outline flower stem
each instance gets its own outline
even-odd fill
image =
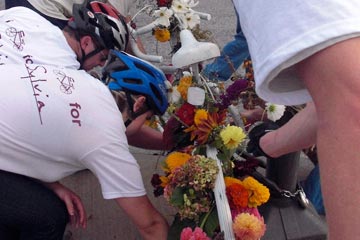
[[[205,216],[200,225],[200,227],[202,230],[204,226],[207,221],[208,217],[209,219],[210,214],[214,208],[214,205],[213,205],[210,210],[210,211],[207,212]]]

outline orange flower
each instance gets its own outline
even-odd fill
[[[168,177],[164,176],[160,176],[159,179],[160,177],[161,182],[160,186],[162,187],[166,187],[166,186],[169,182],[169,181]]]
[[[196,109],[194,120],[194,122],[196,126],[200,124],[200,123],[208,118],[208,112],[206,110],[202,109],[198,109],[197,111]]]
[[[226,115],[226,111],[220,111],[222,112],[217,113],[219,112],[210,113],[208,114],[208,118],[205,120],[201,121],[195,130],[191,132],[191,140],[194,140],[195,138],[199,145],[204,144],[208,141],[208,139],[213,130],[214,129],[220,125],[224,124],[225,119]]]
[[[230,207],[231,207],[238,210],[241,208],[247,207],[248,205],[249,192],[248,191],[242,184],[234,183],[227,187],[226,188],[226,194],[229,200]]]
[[[177,86],[177,90],[181,95],[181,97],[185,100],[187,100],[187,92],[189,87],[191,86],[192,82],[192,76],[190,75],[188,76],[184,76],[180,79],[178,87]]]
[[[233,184],[241,184],[241,180],[237,179],[238,178],[228,177],[224,177],[225,186],[227,187]]]
[[[259,239],[264,235],[266,228],[266,226],[263,218],[259,218],[251,214],[247,213],[241,213],[235,217],[233,224],[233,228],[236,239],[237,240],[255,240]]]
[[[157,41],[162,42],[166,42],[170,40],[170,31],[166,28],[159,28],[159,27],[154,29],[154,35]]]
[[[189,154],[180,152],[173,152],[169,154],[165,161],[165,165],[164,170],[166,172],[173,172],[176,168],[181,166],[188,161],[191,157]]]

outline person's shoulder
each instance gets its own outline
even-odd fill
[[[26,7],[19,6],[15,7],[14,7],[1,11],[1,16],[9,19],[9,21],[16,20],[19,22],[22,22],[31,23],[32,25],[45,24],[49,26],[45,26],[51,28],[49,24],[53,25],[52,24],[39,14],[33,10]]]
[[[3,13],[7,15],[12,15],[20,17],[26,15],[35,15],[33,16],[39,15],[36,12],[26,7],[21,6],[17,6],[8,9],[2,10]]]

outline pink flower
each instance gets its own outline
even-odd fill
[[[257,240],[261,238],[264,234],[266,229],[266,226],[262,217],[260,219],[257,217],[251,214],[247,213],[241,213],[235,217],[233,224],[233,228],[236,239],[237,240]]]
[[[180,240],[210,240],[210,239],[202,229],[198,227],[196,227],[194,231],[189,227],[185,228],[184,228],[181,233]]]
[[[241,213],[247,213],[251,214],[260,219],[263,217],[259,214],[258,208],[250,207],[244,207],[246,208],[235,209],[231,209],[232,219],[234,220],[235,217]]]

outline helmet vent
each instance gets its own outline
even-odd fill
[[[137,85],[143,85],[143,81],[140,79],[128,78],[124,78],[123,80],[125,83]]]
[[[157,99],[159,100],[161,106],[162,105],[163,105],[162,99],[161,95],[162,96],[156,87],[152,84],[150,84],[151,89]]]
[[[105,18],[105,20],[107,23],[108,24],[113,28],[117,30],[117,31],[121,31],[120,30],[115,22],[109,19],[110,18]]]
[[[153,77],[154,78],[156,78],[156,76],[154,76],[154,74],[147,68],[143,65],[141,65],[135,62],[134,65],[141,70],[147,73]]]

